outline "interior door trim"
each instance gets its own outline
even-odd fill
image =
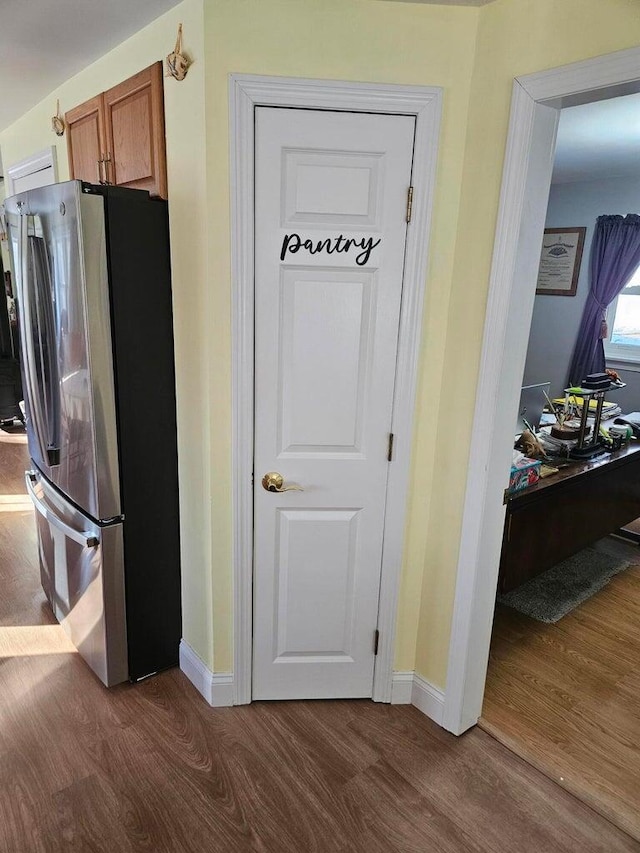
[[[5,169],[5,174],[7,178],[7,198],[15,194],[15,181],[41,171],[51,170],[43,184],[56,183],[58,180],[58,175],[56,151],[56,146],[50,146],[20,161],[13,164]]]
[[[443,92],[439,87],[389,85],[231,74],[229,84],[230,122],[232,269],[232,466],[234,625],[234,705],[251,702],[253,533],[254,243],[254,111],[256,106],[291,107],[411,115],[416,117],[416,128],[412,182],[414,188],[412,217],[407,236],[393,411],[394,455],[388,478],[378,624],[380,639],[375,667],[372,698],[376,701],[390,702],[394,659],[398,592],[403,558],[406,503],[410,480],[410,467],[423,309],[428,262],[430,229]]]

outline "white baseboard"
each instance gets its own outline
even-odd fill
[[[188,644],[183,639],[180,644],[180,668],[186,676],[209,704],[214,707],[228,707],[234,704],[233,673],[213,673]],[[442,727],[444,702],[444,692],[411,670],[407,672],[394,672],[392,682],[391,704],[412,704]]]
[[[442,690],[436,687],[417,674],[414,675],[411,703],[440,726],[443,726],[445,693]]]
[[[427,716],[439,725],[443,726],[444,692],[414,672],[394,672],[392,680],[392,691],[391,704],[412,704]]]
[[[213,673],[196,653],[185,641],[181,640],[179,652],[180,669],[209,704],[214,707],[227,707],[233,705],[234,696],[233,673]]]
[[[412,692],[414,677],[414,671],[408,671],[404,672],[398,671],[394,671],[392,678],[391,704],[411,704],[412,700]]]

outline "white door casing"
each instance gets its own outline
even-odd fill
[[[378,603],[389,447],[406,232],[407,193],[410,187],[415,117],[260,107],[256,111],[255,201],[256,209],[255,345],[254,627],[253,696],[258,699],[364,697],[372,695]],[[305,489],[273,493],[260,486],[262,475],[276,470]]]
[[[51,146],[6,168],[8,196],[31,189],[52,184],[57,182],[57,163],[55,146]]]
[[[634,48],[521,77],[515,79],[487,306],[474,419],[474,432],[479,450],[470,457],[460,545],[443,718],[443,726],[458,735],[476,723],[481,712],[489,652],[504,516],[502,493],[507,481],[512,447],[512,430],[525,360],[550,182],[559,109],[640,91],[640,48]]]
[[[380,641],[375,666],[373,699],[390,702],[394,652],[397,599],[404,538],[406,500],[410,478],[411,447],[430,227],[442,96],[442,90],[437,88],[239,75],[230,75],[233,325],[233,462],[234,666],[233,681],[234,705],[251,701],[253,554],[253,488],[254,244],[254,111],[260,105],[410,115],[416,118],[415,149],[412,184],[414,188],[413,215],[407,234],[403,296],[401,310],[393,413],[394,461],[389,470],[378,619]]]

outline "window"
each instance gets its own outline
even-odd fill
[[[611,304],[607,311],[607,322],[610,336],[604,341],[606,358],[614,360],[640,362],[640,266],[632,278],[619,295]]]

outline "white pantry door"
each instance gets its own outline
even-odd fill
[[[414,117],[301,109],[257,107],[255,131],[255,327],[254,602],[253,699],[370,697],[372,692],[385,507],[394,382],[405,247],[407,198],[411,179],[415,121]],[[282,474],[285,486],[296,485],[304,490],[267,491],[260,482],[269,471]]]

